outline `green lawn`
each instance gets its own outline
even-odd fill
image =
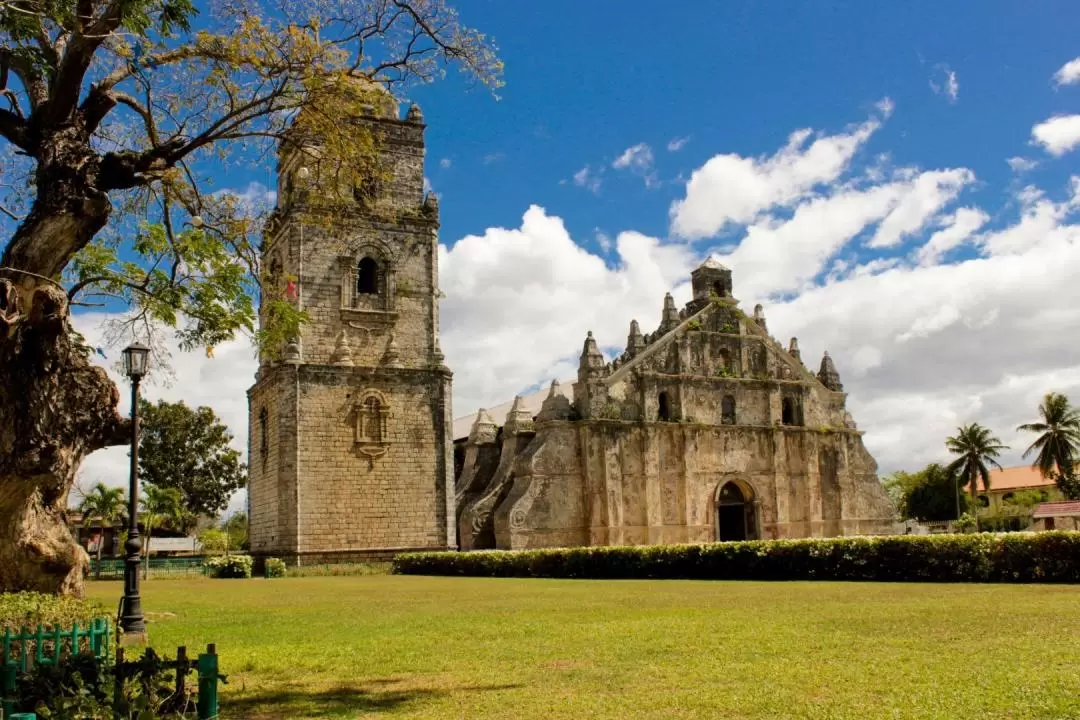
[[[157,615],[150,627],[152,645],[171,654],[180,643],[192,651],[215,641],[229,682],[222,696],[226,718],[572,718],[576,720],[611,718],[1080,718],[1080,586],[1041,586],[651,581],[578,581],[370,576],[293,578],[273,580],[152,580],[144,585],[144,609]],[[88,593],[115,607],[120,583],[90,583]]]

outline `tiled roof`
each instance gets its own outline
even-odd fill
[[[1080,501],[1065,501],[1061,502],[1055,502],[1043,503],[1037,506],[1033,514],[1033,518],[1080,517]]]
[[[991,491],[1000,491],[1017,490],[1053,486],[1054,482],[1043,477],[1040,472],[1029,465],[1005,468],[1001,470],[992,470],[990,474],[990,482],[989,486]]]

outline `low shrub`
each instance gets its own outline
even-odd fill
[[[388,562],[366,562],[364,563],[334,564],[289,567],[286,573],[288,577],[311,577],[389,575],[392,571],[392,564]]]
[[[264,571],[264,576],[267,578],[280,578],[286,576],[286,565],[284,561],[278,558],[268,558],[265,560]]]
[[[37,592],[0,593],[0,631],[9,629],[15,632],[24,627],[35,628],[39,625],[69,629],[75,622],[86,628],[95,617],[108,617],[111,613],[97,602],[70,597],[61,597]]]
[[[253,558],[248,555],[230,555],[228,556],[216,556],[207,559],[205,566],[211,578],[252,578]]]
[[[850,581],[1080,583],[1080,532],[1058,532],[1030,533],[860,537],[732,542],[692,545],[591,547],[541,550],[407,553],[396,556],[393,569],[396,574],[615,579],[647,578],[781,580],[839,580]]]

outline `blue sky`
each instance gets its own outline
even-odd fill
[[[463,20],[496,38],[507,69],[498,101],[483,89],[468,89],[459,76],[412,91],[428,121],[427,177],[441,199],[441,339],[455,377],[454,414],[472,413],[556,378],[572,378],[586,330],[592,330],[608,353],[620,351],[631,317],[647,332],[658,324],[664,291],[685,302],[689,271],[711,253],[733,268],[736,294],[747,308],[763,302],[770,329],[781,342],[798,335],[804,358],[813,368],[828,349],[849,392],[848,403],[883,473],[943,459],[943,439],[962,423],[981,421],[1011,446],[1004,463],[1019,463],[1029,440],[1015,431],[1050,389],[1080,398],[1080,282],[1080,224],[1080,9],[1067,2],[752,3],[508,2],[465,0],[458,4]],[[214,359],[174,352],[176,382],[147,392],[215,407],[243,443],[247,433],[245,389],[255,371],[249,346],[240,341],[218,348]],[[123,456],[109,451],[88,462],[86,478],[122,476]],[[220,184],[243,190],[253,180],[273,188],[273,167],[226,175]],[[84,315],[78,324],[94,339],[101,313]]]
[[[467,92],[454,80],[413,92],[428,118],[429,176],[443,199],[443,239],[448,242],[491,226],[516,226],[526,206],[535,202],[563,217],[574,236],[586,243],[596,227],[612,234],[628,228],[664,238],[668,230],[667,207],[683,187],[674,180],[719,151],[755,156],[774,151],[796,127],[833,131],[863,119],[877,101],[889,96],[896,104],[895,114],[864,151],[891,153],[896,163],[973,169],[982,185],[966,191],[984,203],[1000,204],[1011,178],[1004,157],[1028,154],[1032,119],[1080,110],[1080,93],[1055,90],[1050,75],[1077,52],[1080,10],[1066,2],[1024,3],[697,3],[664,10],[645,2],[588,2],[503,3],[472,0],[461,5],[463,18],[495,36],[508,69],[498,103],[483,91]],[[636,177],[611,172],[610,163],[625,149],[643,141],[652,146],[662,187],[649,191]],[[571,184],[573,174],[585,166],[606,167],[598,195]],[[961,87],[955,103],[931,89],[954,71]],[[1037,170],[1047,184],[1063,183],[1067,170],[1060,164]],[[668,141],[689,137],[680,153],[666,152]],[[452,167],[438,167],[444,157]]]

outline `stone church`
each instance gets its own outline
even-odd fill
[[[484,410],[458,439],[451,413],[451,375],[438,344],[438,201],[424,190],[424,121],[416,105],[401,120],[397,104],[386,94],[354,121],[372,132],[388,173],[374,207],[343,193],[326,194],[318,138],[300,138],[279,147],[278,203],[264,242],[263,261],[272,278],[289,278],[288,299],[310,317],[280,355],[262,358],[249,397],[249,488],[251,552],[305,564],[385,557],[404,550],[656,543],[890,532],[894,512],[875,475],[876,467],[844,406],[845,396],[833,363],[826,355],[816,376],[803,367],[795,340],[786,351],[768,335],[760,308],[749,319],[732,297],[732,272],[710,260],[692,273],[693,299],[682,311],[666,296],[659,329],[645,336],[633,321],[624,354],[607,363],[590,333],[570,397],[554,383],[539,409],[518,397],[500,427]]]
[[[691,273],[693,299],[680,311],[668,293],[657,330],[645,336],[632,320],[624,353],[607,363],[590,331],[585,340],[571,397],[554,381],[535,416],[525,398],[515,398],[500,428],[487,410],[479,411],[466,437],[459,437],[456,449],[456,504],[461,549],[669,543],[895,533],[895,510],[876,476],[876,466],[845,406],[845,393],[832,359],[825,353],[816,376],[804,366],[794,337],[786,350],[769,335],[760,304],[749,318],[732,296],[732,272],[711,258]]]

